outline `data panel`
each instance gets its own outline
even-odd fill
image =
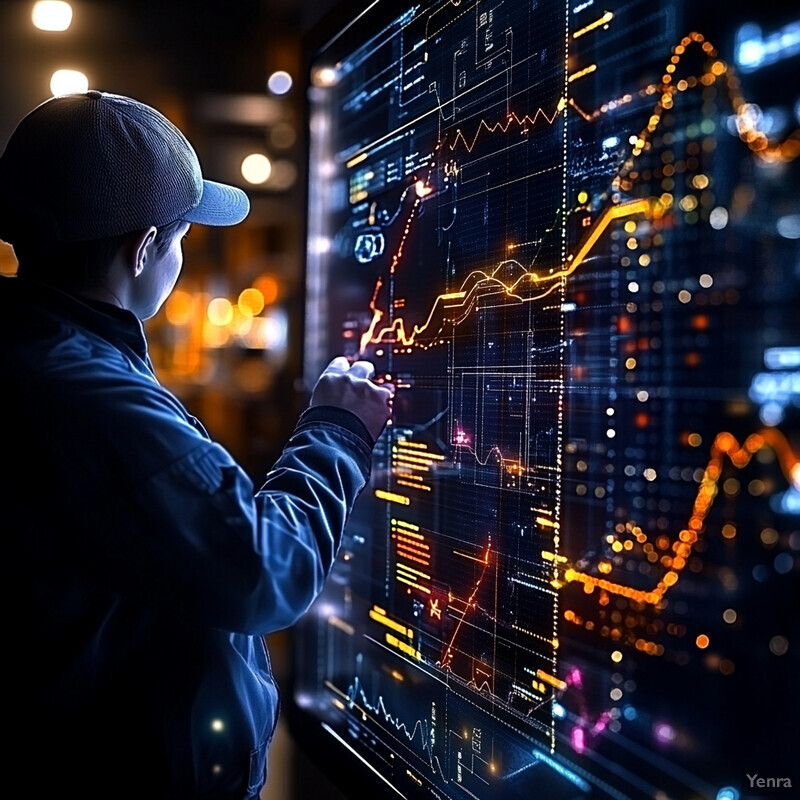
[[[797,398],[800,391],[800,250],[798,58],[800,14],[730,10],[730,17],[702,19],[678,2],[449,1],[409,4],[378,2],[350,19],[315,52],[309,80],[310,156],[306,371],[310,382],[337,353],[374,362],[378,377],[397,386],[391,423],[376,446],[371,482],[360,497],[327,589],[298,629],[292,703],[302,719],[385,784],[388,798],[705,798],[735,800],[798,781],[792,754],[799,644],[797,623],[800,481]]]

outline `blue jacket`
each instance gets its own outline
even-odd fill
[[[316,598],[331,568],[349,512],[368,478],[373,441],[358,417],[345,410],[321,406],[307,409],[261,488],[256,491],[245,472],[153,374],[142,326],[133,314],[107,305],[81,302],[54,289],[19,278],[0,278],[0,441],[5,475],[0,482],[0,536],[2,541],[4,726],[12,741],[2,748],[5,780],[18,776],[26,796],[53,796],[74,788],[80,798],[256,799],[265,779],[267,750],[276,722],[279,700],[262,636],[294,624]]]

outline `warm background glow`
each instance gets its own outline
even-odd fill
[[[41,30],[58,32],[67,30],[70,26],[72,21],[73,12],[69,3],[56,0],[43,0],[34,4],[32,11],[32,20],[34,25]]]
[[[54,72],[51,78],[50,85],[50,89],[53,95],[56,96],[74,93],[86,92],[89,87],[89,82],[87,76],[80,71],[69,69],[59,69]]]

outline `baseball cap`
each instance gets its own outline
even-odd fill
[[[180,219],[192,223],[215,226],[232,225],[242,221],[249,212],[249,198],[240,188],[204,179],[196,152],[182,132],[158,110],[131,98],[95,90],[52,97],[29,112],[14,130],[0,159],[0,238],[12,244],[15,239],[32,235],[54,241],[81,241],[105,238],[149,227],[164,225]]]

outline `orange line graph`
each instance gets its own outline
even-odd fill
[[[476,603],[475,598],[485,575],[490,565],[490,561],[489,557],[491,549],[491,542],[488,542],[484,556],[478,560],[484,565],[481,573],[467,600],[459,620],[447,646],[440,665],[444,668],[448,668],[452,662],[454,642],[460,630],[462,624],[466,616],[467,611],[476,607]],[[452,605],[452,596],[450,601]]]
[[[459,291],[444,293],[436,297],[425,322],[408,330],[402,317],[397,318],[390,324],[379,328],[384,312],[377,307],[377,297],[383,281],[379,278],[370,303],[372,319],[361,339],[362,353],[369,343],[377,344],[385,340],[399,342],[406,346],[414,345],[421,334],[435,337],[447,323],[457,324],[462,321],[473,307],[479,295],[490,293],[504,294],[522,302],[539,299],[558,285],[560,281],[575,271],[586,259],[604,232],[614,220],[638,214],[653,215],[656,203],[648,199],[637,199],[610,206],[600,215],[575,253],[555,270],[542,274],[526,270],[518,261],[511,259],[504,260],[489,272],[474,269],[464,280]],[[510,266],[522,271],[522,275],[511,281],[504,280],[497,275]],[[548,287],[544,293],[531,296],[523,296],[519,293],[524,286]],[[438,328],[428,331],[440,317]]]
[[[717,435],[710,449],[710,456],[701,481],[688,523],[673,543],[669,567],[654,589],[647,591],[637,589],[570,568],[565,569],[564,576],[565,582],[581,582],[589,593],[595,588],[639,602],[654,605],[658,605],[669,589],[678,582],[681,571],[685,568],[694,546],[704,531],[706,520],[716,497],[725,457],[738,469],[743,469],[760,450],[769,447],[776,453],[782,471],[792,486],[800,490],[800,461],[783,433],[775,428],[763,428],[759,432],[752,434],[741,445],[730,432],[722,432]]]
[[[482,130],[492,133],[499,131],[506,133],[514,122],[522,129],[521,133],[527,133],[527,125],[534,126],[541,117],[549,124],[553,123],[565,108],[566,100],[562,97],[557,104],[556,110],[549,116],[542,108],[538,108],[532,117],[528,114],[520,117],[515,112],[510,112],[504,121],[491,124],[482,118],[472,139],[469,143],[461,130],[457,130],[453,142],[448,146],[452,152],[461,141],[465,148],[470,153],[473,149]]]
[[[800,129],[796,129],[781,142],[771,139],[758,127],[757,116],[752,113],[753,108],[743,95],[738,77],[733,67],[718,58],[717,49],[700,32],[692,31],[675,46],[660,83],[651,83],[635,92],[626,94],[605,103],[593,111],[584,111],[571,96],[567,102],[584,120],[590,122],[634,100],[660,93],[660,97],[647,125],[640,134],[631,156],[638,156],[660,121],[663,111],[671,109],[676,94],[699,86],[708,86],[720,79],[724,79],[732,107],[737,116],[737,128],[739,136],[750,148],[756,157],[771,162],[788,162],[800,156]],[[676,80],[675,72],[688,47],[693,45],[700,46],[705,54],[714,59],[708,71],[699,76],[690,76]],[[634,163],[630,158],[625,166],[630,169]]]
[[[640,134],[624,167],[630,169],[633,165],[633,158],[640,154],[649,138],[660,122],[663,112],[672,108],[675,95],[698,85],[708,86],[720,79],[724,79],[733,110],[736,114],[737,130],[740,138],[745,142],[757,158],[770,162],[788,162],[800,156],[800,129],[796,129],[781,142],[771,139],[758,127],[757,116],[753,113],[753,107],[744,97],[738,77],[733,67],[718,58],[717,48],[699,32],[693,31],[682,39],[673,49],[673,54],[665,68],[660,85],[652,84],[638,92],[637,96],[660,92],[660,97],[646,127]],[[693,45],[699,46],[707,56],[714,59],[707,72],[698,77],[691,76],[677,80],[676,71],[688,48]],[[585,119],[592,119],[621,103],[630,101],[633,95],[625,95],[620,101],[602,106],[599,110],[587,115],[571,103]]]

